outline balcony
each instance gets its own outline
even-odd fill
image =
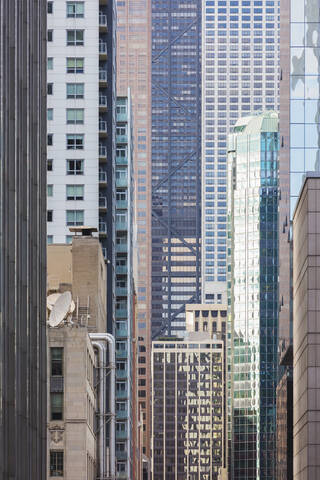
[[[118,391],[117,389],[116,394],[116,400],[121,399],[127,399],[128,397],[128,392],[126,388],[124,391]]]
[[[104,95],[99,95],[99,107],[100,111],[106,111],[107,109],[107,97]]]
[[[107,59],[107,46],[106,42],[100,41],[99,44],[99,55],[100,59],[105,60]]]
[[[99,222],[99,235],[102,237],[106,237],[107,233],[107,226],[105,222]]]
[[[119,144],[127,144],[128,142],[128,138],[127,134],[123,134],[125,135],[116,135],[116,143]]]
[[[126,275],[128,273],[128,269],[127,265],[116,265],[116,274],[122,275]]]
[[[119,221],[120,220],[116,220],[116,231],[126,231],[128,228],[128,224],[127,219],[122,219]]]
[[[125,322],[121,322],[126,324],[120,327],[117,327],[115,333],[117,338],[120,337],[127,337],[128,335],[128,327],[126,323]],[[125,308],[121,309],[116,309],[116,318],[126,318],[127,314],[127,309]]]
[[[119,122],[127,122],[128,120],[128,118],[127,113],[117,113],[116,116],[116,121]]]
[[[105,14],[99,13],[99,27],[100,31],[107,31],[107,16]]]
[[[127,359],[128,355],[127,350],[116,350],[116,359]]]
[[[107,198],[104,196],[99,196],[99,210],[102,211],[106,211],[107,209]]]
[[[99,82],[101,87],[106,87],[107,85],[107,72],[104,70],[99,70]]]
[[[119,166],[126,166],[128,165],[128,161],[127,157],[116,157],[116,165]]]
[[[99,135],[105,137],[107,136],[107,122],[103,120],[99,120]]]
[[[99,184],[102,185],[106,186],[107,182],[107,177],[106,172],[100,171],[99,171]]]
[[[126,451],[118,451],[117,449],[116,454],[117,461],[118,460],[127,460],[127,455],[128,455]],[[119,417],[117,412],[117,418],[121,419],[124,418],[128,418],[126,417],[121,417],[119,414]]]
[[[118,370],[117,369],[116,374],[117,379],[125,379],[128,377],[128,373],[127,370]]]
[[[128,185],[128,180],[127,176],[120,178],[116,178],[116,187],[127,187]]]
[[[127,287],[116,287],[116,296],[127,296],[128,292]]]
[[[127,209],[128,207],[128,201],[126,200],[116,200],[116,209]]]
[[[99,158],[100,162],[106,162],[107,153],[107,149],[106,146],[100,145],[99,146]]]
[[[116,431],[116,440],[123,440],[127,439],[128,435],[128,434],[125,430],[124,432],[122,431]],[[127,478],[127,474],[126,473],[124,478]],[[117,476],[119,479],[119,474]]]
[[[128,251],[128,249],[127,242],[123,243],[116,243],[116,252],[121,253],[127,253]]]

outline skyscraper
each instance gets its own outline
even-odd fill
[[[200,151],[201,135],[201,2],[197,0],[164,0],[160,2],[152,2],[152,334],[153,338],[165,333],[172,334],[181,334],[185,329],[185,303],[200,303],[201,257],[200,245],[201,231],[201,155]]]
[[[243,0],[242,2],[230,0],[215,2],[204,0],[202,4],[202,302],[226,301],[227,282],[227,236],[226,198],[227,178],[227,136],[237,119],[252,112],[276,109],[278,105],[279,21],[279,0]]]
[[[132,379],[133,375],[132,368],[133,356],[132,352],[133,312],[133,268],[132,264],[133,248],[133,182],[131,106],[130,89],[127,96],[117,98],[116,115],[117,124],[116,131],[116,251],[116,261],[115,265],[116,275],[116,327],[115,331],[116,343],[116,395],[117,417],[116,439],[117,455],[117,476],[122,479],[132,479],[133,448],[132,441],[132,426],[133,422],[132,401]]]
[[[229,404],[231,452],[230,459],[231,478],[235,480],[246,479],[260,479],[271,480],[275,478],[276,458],[276,396],[275,392],[277,379],[278,325],[278,151],[279,147],[278,116],[275,112],[267,112],[259,115],[244,117],[237,121],[228,142],[228,242],[230,271],[228,281],[229,285],[228,300],[230,311],[230,391]]]
[[[153,342],[152,351],[152,410],[153,480],[169,480],[189,478],[208,480],[218,480],[223,462],[224,446],[223,423],[224,413],[223,408],[224,398],[224,344],[222,340],[208,338],[207,333],[199,332],[187,332],[185,338],[163,338]]]
[[[48,129],[48,243],[63,243],[71,241],[69,226],[85,225],[98,228],[107,266],[108,298],[108,324],[109,332],[113,330],[115,296],[114,289],[115,232],[113,219],[115,212],[115,181],[114,177],[115,155],[115,3],[102,0],[87,2],[57,0],[48,2],[48,99],[47,103]]]
[[[117,3],[117,91],[118,95],[126,95],[130,86],[133,123],[133,156],[135,193],[134,194],[134,212],[136,228],[134,230],[134,255],[133,260],[135,283],[137,298],[137,334],[140,366],[138,370],[138,387],[139,393],[138,400],[139,404],[138,409],[142,409],[143,421],[143,461],[145,473],[149,470],[150,456],[150,393],[149,389],[151,372],[150,367],[151,344],[150,340],[151,320],[150,312],[151,296],[151,0],[126,0]]]
[[[5,0],[0,4],[0,36],[1,40],[0,59],[1,78],[0,83],[0,197],[0,312],[1,317],[0,328],[0,478],[46,479],[46,314],[45,303],[46,281],[45,269],[46,265],[46,195],[45,191],[46,179],[45,161],[46,149],[46,121],[45,106],[46,72],[46,3],[38,0],[27,0],[20,2]]]

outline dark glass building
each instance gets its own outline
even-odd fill
[[[46,203],[46,2],[38,0],[25,0],[18,2],[2,0],[0,6],[0,34],[1,38],[0,61],[1,77],[0,86],[0,302],[0,479],[46,480],[46,368]]]
[[[152,337],[162,334],[178,334],[185,329],[185,303],[200,303],[201,254],[200,249],[201,223],[201,145],[201,4],[200,0],[164,0],[160,2],[152,2],[152,308]],[[143,189],[143,184],[137,190]]]

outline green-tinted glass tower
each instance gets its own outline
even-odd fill
[[[229,412],[230,416],[230,461],[231,479],[265,479],[271,480],[275,479],[276,429],[277,332],[278,316],[278,154],[279,145],[278,116],[274,111],[262,114],[240,118],[235,125],[233,134],[229,136],[228,153],[228,247],[229,257],[228,290],[230,339],[229,344],[230,378]]]

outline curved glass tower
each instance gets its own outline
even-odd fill
[[[228,153],[228,247],[229,254],[228,297],[230,312],[230,383],[231,387],[229,408],[230,420],[231,459],[230,466],[232,479],[275,479],[276,431],[277,332],[278,316],[278,154],[279,145],[278,116],[274,111],[255,116],[244,117],[236,123],[233,134],[229,136]]]

